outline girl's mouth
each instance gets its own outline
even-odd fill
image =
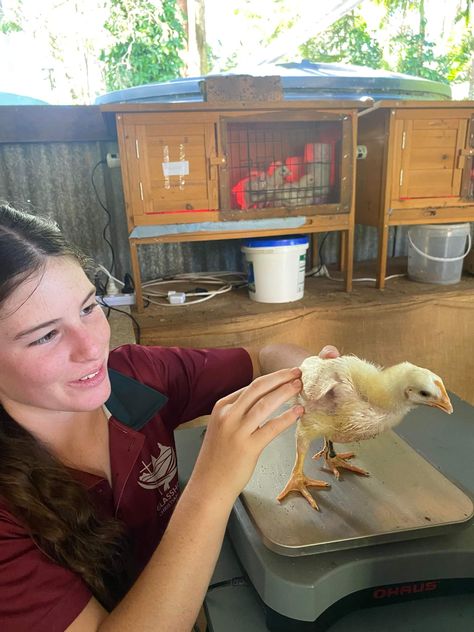
[[[83,381],[86,380],[91,379],[97,375],[99,371],[97,371],[95,372],[90,374],[80,379],[79,381]]]
[[[76,386],[87,387],[91,387],[96,386],[102,382],[105,378],[106,374],[106,368],[104,363],[100,368],[92,372],[85,375],[77,380],[71,382],[72,385]]]

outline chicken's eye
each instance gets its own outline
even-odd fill
[[[430,395],[430,393],[428,391],[422,390],[420,392],[419,390],[419,395],[423,397],[429,397]]]

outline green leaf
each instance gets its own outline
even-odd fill
[[[166,80],[178,77],[184,65],[179,53],[186,48],[185,32],[176,0],[162,0],[160,8],[148,0],[110,0],[110,14],[103,26],[115,39],[108,49],[103,49],[99,56],[104,65],[104,73],[107,89],[116,90],[143,84]]]

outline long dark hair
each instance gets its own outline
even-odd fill
[[[117,520],[100,520],[84,486],[74,479],[67,468],[38,440],[27,430],[13,419],[0,404],[0,497],[10,510],[28,531],[42,552],[56,562],[80,575],[97,599],[107,608],[111,609],[123,592],[124,528]],[[85,269],[89,267],[89,259],[67,242],[54,222],[16,210],[7,205],[0,205],[0,310],[13,291],[32,275],[42,270],[50,257],[67,257],[75,259]]]

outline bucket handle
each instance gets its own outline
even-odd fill
[[[451,258],[435,257],[427,254],[419,249],[413,242],[410,235],[410,231],[408,231],[407,235],[409,243],[418,254],[428,259],[433,261],[444,262],[452,262],[461,260],[465,258],[469,253],[472,245],[472,241],[470,233],[467,234],[468,245],[466,251],[463,255]]]

